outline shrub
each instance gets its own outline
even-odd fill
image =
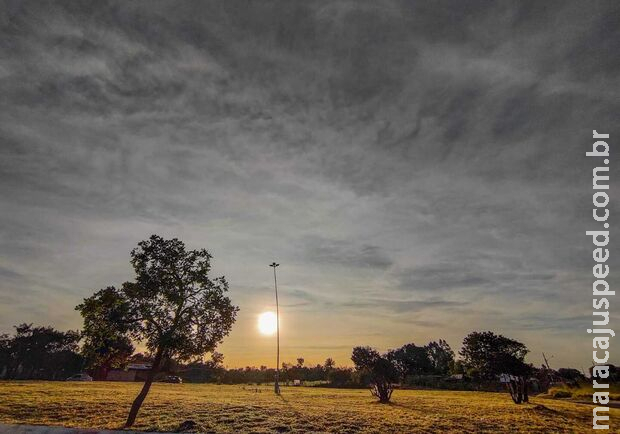
[[[553,389],[551,390],[550,391],[550,395],[554,398],[570,398],[572,397],[572,393],[566,390],[562,389]]]

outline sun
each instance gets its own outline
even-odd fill
[[[261,334],[266,335],[272,335],[276,332],[277,328],[277,318],[275,313],[269,311],[260,314],[258,318],[258,327]]]

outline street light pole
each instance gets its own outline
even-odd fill
[[[275,394],[280,395],[279,374],[280,359],[279,348],[279,308],[277,287],[276,268],[280,265],[274,262],[268,266],[273,267],[274,278],[274,282],[276,302],[276,324],[277,346],[277,353],[276,374],[275,379],[274,390]]]

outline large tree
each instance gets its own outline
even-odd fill
[[[403,380],[408,376],[413,375],[422,375],[432,373],[433,367],[429,358],[426,347],[420,347],[412,343],[401,346],[401,348],[394,350],[390,350],[387,355],[397,369],[400,375],[400,379]]]
[[[528,352],[527,347],[520,342],[500,335],[497,335],[490,331],[483,332],[472,332],[464,338],[463,345],[459,353],[461,356],[466,367],[475,370],[481,379],[493,380],[499,375],[504,373],[517,375],[523,361],[525,356]]]
[[[445,375],[449,373],[450,369],[454,362],[454,352],[445,340],[440,339],[437,342],[433,341],[426,345],[427,353],[435,374]]]
[[[124,283],[120,289],[112,287],[100,290],[77,307],[84,318],[85,325],[98,330],[108,328],[144,344],[153,355],[153,363],[143,387],[131,406],[125,427],[132,426],[155,377],[166,360],[191,361],[213,351],[230,331],[235,320],[238,309],[225,294],[229,288],[225,277],[209,278],[211,256],[206,249],[186,250],[184,243],[177,239],[166,240],[154,234],[147,240],[141,242],[131,253],[131,262],[136,274],[134,281]]]
[[[425,346],[417,346],[413,343],[406,344],[397,349],[391,350],[387,353],[387,357],[391,360],[399,372],[401,380],[404,380],[410,376],[436,374],[444,375],[448,373],[451,364],[454,360],[454,353],[449,346],[446,341],[440,339],[438,342],[431,342]]]
[[[510,379],[508,383],[510,393],[516,404],[528,400],[527,387],[527,379],[533,368],[523,361],[529,350],[524,344],[512,339],[487,331],[485,332],[473,332],[465,337],[462,348],[459,353],[463,359],[463,363],[471,372],[475,372],[480,379],[494,380],[502,374],[507,374]]]

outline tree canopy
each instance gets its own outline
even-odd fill
[[[135,349],[131,337],[140,338],[135,331],[135,321],[130,320],[130,305],[121,292],[112,286],[97,292],[94,296],[84,300],[82,304],[76,307],[82,314],[84,318],[83,336],[85,340],[81,351],[86,360],[87,367],[94,372],[94,379],[105,379],[108,370],[114,368],[124,368]]]
[[[497,335],[490,331],[483,332],[472,332],[464,338],[463,345],[459,353],[463,360],[464,365],[472,372],[475,372],[480,378],[492,380],[496,378],[499,374],[525,375],[530,365],[525,364],[524,359],[528,351],[527,347],[520,342],[500,335]]]
[[[417,346],[410,342],[395,350],[391,350],[387,353],[387,357],[393,362],[402,379],[410,375],[419,375],[431,373],[432,367],[426,348]]]
[[[426,348],[430,363],[435,374],[445,375],[449,372],[454,363],[454,352],[446,341],[440,338],[437,342],[433,341],[428,344]]]

